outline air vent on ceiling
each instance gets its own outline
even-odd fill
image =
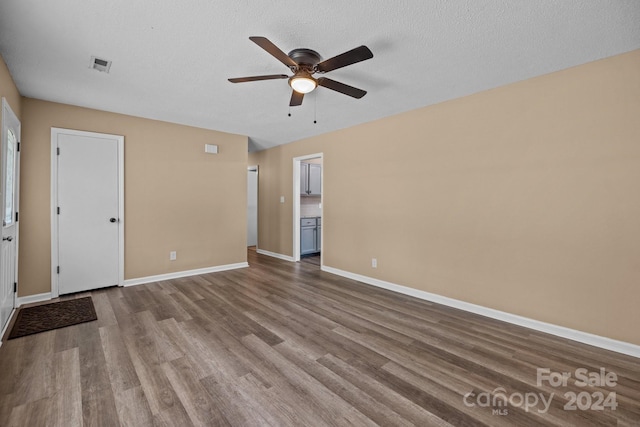
[[[93,56],[92,55],[91,60],[90,68],[94,69],[98,71],[108,73],[110,69],[112,62],[110,61]]]

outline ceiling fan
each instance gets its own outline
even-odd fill
[[[283,74],[277,74],[227,79],[233,83],[237,83],[264,80],[279,79],[289,79],[289,84],[293,90],[289,106],[297,106],[301,105],[305,94],[314,90],[318,85],[358,99],[365,95],[366,91],[342,83],[325,77],[314,78],[313,75],[317,73],[321,74],[372,58],[373,55],[369,48],[363,45],[323,61],[320,55],[315,51],[306,48],[296,49],[286,54],[265,37],[252,36],[248,38],[288,67],[294,74],[290,76]]]

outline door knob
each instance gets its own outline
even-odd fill
[[[113,217],[108,220],[112,223],[115,223],[117,221],[115,217],[114,219]]]
[[[7,241],[11,242],[13,239],[13,237],[9,236],[7,237],[3,237],[2,241],[3,239],[3,241]]]

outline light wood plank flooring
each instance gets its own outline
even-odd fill
[[[487,426],[571,425],[590,426],[640,425],[640,360],[610,352],[379,289],[320,271],[313,263],[290,263],[249,252],[249,268],[124,288],[112,288],[91,293],[100,320],[5,342],[0,349],[0,426],[341,426],[341,425]],[[536,368],[547,368],[552,372],[575,372],[579,368],[598,373],[601,366],[617,375],[615,387],[579,387],[573,374],[566,387],[553,387],[546,381],[537,386]],[[617,410],[564,410],[571,393],[588,393],[590,402],[616,391]],[[551,402],[547,411],[542,402],[525,410],[522,399],[541,395]],[[482,404],[491,403],[487,393],[504,394],[509,399],[506,406]],[[577,402],[587,405],[585,394]]]

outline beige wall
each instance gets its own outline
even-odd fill
[[[129,279],[246,261],[246,193],[247,137],[32,99],[23,98],[21,178],[21,212],[19,282],[19,296],[50,292],[50,161],[51,127],[125,135],[125,279]],[[218,144],[220,152],[216,155],[204,154],[204,143]],[[177,261],[169,261],[169,253],[177,250]]]
[[[324,152],[323,245],[325,265],[535,319],[640,345],[640,190],[640,50],[388,118],[252,154],[252,163],[260,164],[259,225],[259,248],[292,256],[292,157]],[[371,257],[378,258],[378,269],[371,268]],[[286,196],[286,204],[279,204],[280,195]]]
[[[6,98],[8,103],[13,111],[20,120],[21,117],[21,97],[18,90],[2,57],[0,55],[0,97]]]

